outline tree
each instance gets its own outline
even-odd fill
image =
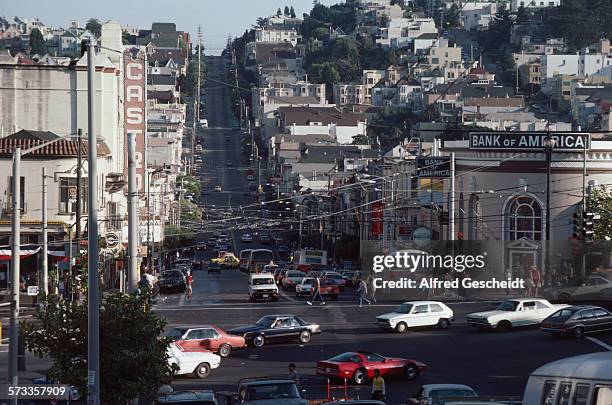
[[[29,41],[31,52],[31,54],[36,54],[40,56],[47,54],[47,50],[45,41],[41,33],[38,28],[33,28],[30,34]]]
[[[290,17],[292,18],[296,18],[296,13],[293,6],[291,6],[290,9]]]
[[[86,24],[85,29],[90,31],[92,33],[97,37],[99,38],[101,35],[101,30],[102,26],[98,19],[92,18],[90,18]]]
[[[255,28],[264,28],[266,27],[268,23],[268,19],[263,17],[258,17],[256,21]]]
[[[119,294],[107,295],[102,298],[100,314],[100,375],[100,390],[102,402],[106,404],[119,405],[137,397],[152,398],[160,386],[168,382],[174,370],[167,362],[167,348],[170,340],[162,336],[166,323],[152,311],[153,299],[149,291],[145,291],[141,294]],[[27,349],[33,352],[38,358],[50,358],[53,363],[49,371],[49,378],[76,387],[84,398],[87,388],[87,343],[88,313],[87,302],[72,303],[52,297],[45,297],[45,306],[34,315],[35,322],[22,322],[22,330]]]
[[[288,6],[285,6],[284,9],[284,13],[283,11],[284,16],[289,17],[290,15],[290,10]]]
[[[603,185],[593,188],[586,202],[587,210],[600,215],[600,219],[594,221],[594,240],[607,240],[607,238],[612,238],[612,188]]]
[[[283,15],[282,14],[282,12],[280,6],[277,10],[277,11],[276,15],[279,16]]]

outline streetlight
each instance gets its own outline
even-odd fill
[[[550,265],[550,225],[551,221],[550,218],[551,214],[550,199],[550,181],[551,171],[552,155],[556,141],[551,135],[549,131],[544,141],[544,147],[546,158],[547,171],[546,174],[546,221],[545,225],[546,239],[546,245],[545,268],[546,273],[548,273]]]
[[[151,181],[153,180],[153,176],[159,173],[163,172],[167,174],[170,172],[165,166],[160,168],[147,172],[147,225],[147,264],[152,271],[153,267],[151,262],[152,258],[152,245],[154,245],[154,237],[153,240],[153,244],[151,244],[151,240],[150,225],[151,220],[150,197]]]

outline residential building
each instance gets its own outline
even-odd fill
[[[491,21],[493,21],[497,13],[498,3],[494,2],[482,2],[478,3],[468,3],[461,9],[460,16],[460,23],[463,28],[468,31],[486,29],[489,25]],[[468,6],[472,5],[472,7]]]
[[[513,12],[517,12],[520,7],[531,9],[551,7],[559,7],[561,4],[561,0],[510,0],[511,10]]]
[[[294,29],[280,29],[270,28],[264,27],[266,28],[255,28],[255,42],[272,43],[290,43],[294,46],[296,46],[298,42],[298,32]]]

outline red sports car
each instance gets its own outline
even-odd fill
[[[228,334],[220,328],[215,326],[202,326],[200,327],[177,327],[168,332],[165,336],[169,337],[178,344],[186,351],[199,350],[207,350],[217,353],[222,357],[228,357],[233,350],[240,349],[247,345],[243,337]]]
[[[357,384],[362,384],[373,378],[375,370],[379,370],[382,377],[401,376],[407,379],[413,379],[426,370],[426,365],[418,361],[409,359],[385,357],[376,353],[359,351],[360,352],[347,352],[336,356],[328,360],[317,362],[316,374],[326,377],[344,379],[351,379]]]

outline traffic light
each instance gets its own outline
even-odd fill
[[[593,240],[594,234],[594,229],[595,221],[600,219],[600,215],[596,214],[592,212],[582,212],[582,215],[575,213],[573,215],[573,237],[583,240]]]
[[[572,236],[576,239],[582,239],[582,216],[575,212],[573,215],[573,234]]]

